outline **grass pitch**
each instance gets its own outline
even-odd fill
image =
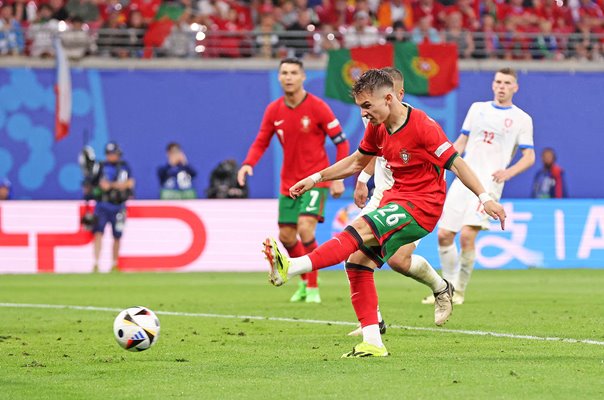
[[[202,399],[350,399],[385,398],[428,399],[441,398],[468,399],[604,399],[604,270],[532,270],[524,271],[475,271],[465,304],[457,307],[445,330],[418,330],[414,328],[433,328],[433,309],[418,302],[428,292],[422,285],[387,270],[376,273],[381,310],[387,323],[414,329],[390,328],[383,339],[392,356],[382,359],[342,359],[338,358],[360,340],[345,336],[354,326],[308,322],[304,319],[354,322],[344,271],[321,273],[322,305],[292,304],[287,301],[295,289],[294,281],[278,289],[268,285],[265,274],[131,274],[0,276],[0,303],[93,306],[120,309],[133,305],[145,305],[155,311],[216,314],[208,317],[158,314],[162,324],[159,342],[147,352],[133,353],[122,350],[113,340],[112,325],[117,311],[0,306],[0,399],[111,399],[128,398],[151,399],[183,398]],[[522,335],[593,340],[595,344],[523,339]],[[232,315],[293,318],[300,319],[295,321],[223,317]],[[478,336],[464,330],[512,334],[519,337]]]

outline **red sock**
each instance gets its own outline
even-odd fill
[[[295,258],[303,256],[307,253],[304,246],[301,241],[297,240],[295,244],[294,245],[290,247],[284,246],[288,253],[290,257],[291,258]],[[307,274],[303,274],[300,276],[302,280],[306,281],[308,278],[307,279]]]
[[[317,288],[318,286],[318,272],[319,271],[315,270],[306,274],[307,286],[309,288]],[[307,255],[310,253],[318,247],[318,245],[315,239],[314,238],[311,242],[305,243],[303,245]]]
[[[312,263],[312,269],[316,270],[339,264],[345,260],[358,249],[362,241],[357,232],[352,227],[347,227],[346,230],[336,235],[331,239],[320,246],[310,253],[308,255]]]
[[[377,314],[378,300],[377,294],[374,281],[373,270],[367,267],[350,263],[347,263],[346,270],[350,284],[351,300],[354,310],[362,327],[377,324],[379,323]]]

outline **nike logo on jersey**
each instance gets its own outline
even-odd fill
[[[314,211],[318,209],[318,207],[314,206],[316,207],[312,207],[308,206],[310,207],[306,207],[306,211],[309,212]]]
[[[274,122],[274,126],[279,126],[284,123],[284,120],[279,120]]]

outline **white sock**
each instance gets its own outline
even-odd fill
[[[381,313],[379,309],[379,307],[378,305],[377,314],[378,318],[378,322],[382,322],[383,321]]]
[[[470,280],[471,274],[472,274],[475,262],[475,250],[462,250],[460,257],[460,269],[457,280],[454,284],[455,288],[460,291],[464,292]]]
[[[379,324],[373,324],[375,325],[370,325],[362,327],[363,339],[364,342],[374,345],[378,347],[384,347],[379,330]]]
[[[426,259],[419,255],[413,254],[411,257],[411,265],[408,272],[408,276],[421,283],[430,287],[433,293],[437,293],[440,292],[446,288],[446,282],[438,274]]]
[[[305,256],[290,259],[290,265],[288,271],[288,278],[292,278],[292,277],[300,275],[304,273],[312,272],[312,263],[309,257],[305,255]]]
[[[458,270],[458,264],[459,260],[458,249],[454,243],[448,246],[438,246],[438,252],[442,270],[442,277],[450,282],[454,282],[457,280]]]

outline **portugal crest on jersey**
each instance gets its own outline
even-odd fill
[[[308,131],[309,127],[310,127],[311,121],[309,117],[308,116],[304,116],[301,118],[301,122],[302,128],[304,131]]]
[[[410,156],[406,149],[404,149],[400,152],[400,156],[404,164],[406,164],[409,162]]]

